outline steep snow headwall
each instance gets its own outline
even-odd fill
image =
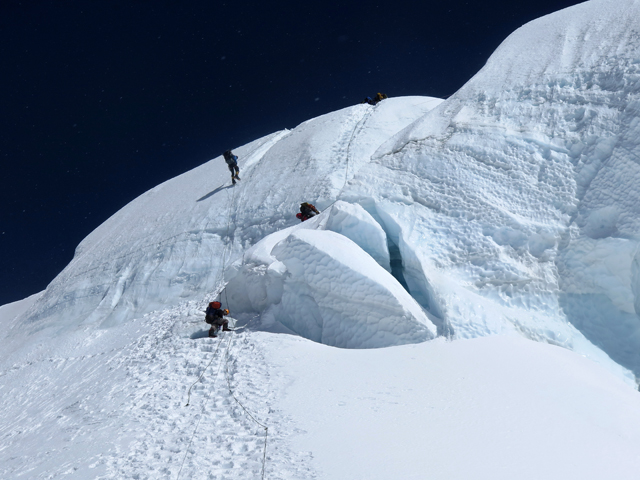
[[[384,100],[377,106],[359,105],[312,119],[289,131],[282,131],[237,149],[243,179],[234,189],[227,185],[228,171],[220,158],[154,188],[121,210],[82,242],[73,260],[21,319],[37,328],[97,322],[107,327],[180,300],[213,295],[222,285],[222,271],[256,243],[274,233],[279,242],[290,235],[299,202],[310,201],[324,209],[339,197],[366,210],[342,211],[340,234],[351,239],[387,272],[391,271],[437,326],[439,334],[461,338],[510,332],[570,348],[607,366],[623,377],[628,374],[610,358],[640,375],[640,332],[637,257],[640,222],[640,25],[640,3],[636,0],[593,0],[537,20],[512,33],[475,77],[447,101],[417,97]],[[252,301],[279,294],[280,260],[268,264],[274,283],[257,282]],[[261,253],[271,258],[271,248]]]
[[[311,201],[321,208],[331,204],[347,181],[363,166],[370,162],[371,156],[383,142],[441,102],[438,98],[407,97],[386,100],[377,106],[357,105],[307,121],[290,131],[283,130],[233,150],[239,157],[242,181],[232,189],[228,170],[221,157],[153,188],[123,208],[93,232],[80,244],[72,261],[48,287],[41,298],[21,318],[33,328],[74,326],[84,322],[110,326],[186,299],[200,299],[222,287],[222,266],[231,264],[248,248],[269,234],[299,222],[294,216],[301,202]],[[370,243],[372,254],[384,254],[377,241]],[[352,230],[347,236],[360,234]]]
[[[268,236],[245,253],[242,262],[238,262],[229,272],[229,279],[223,298],[234,313],[260,313],[264,327],[279,323],[289,331],[318,342],[344,348],[373,348],[425,341],[436,337],[436,328],[418,304],[389,272],[389,254],[382,251],[386,246],[385,232],[362,207],[339,201],[330,209],[313,219]],[[352,241],[343,234],[354,233]]]
[[[326,230],[296,229],[270,249],[274,261],[269,264],[262,264],[257,257],[249,255],[237,276],[229,283],[224,297],[234,312],[260,312],[263,323],[278,322],[290,331],[312,340],[329,345],[344,348],[372,348],[420,342],[434,338],[437,330],[419,306],[394,278],[354,243],[342,235]]]
[[[640,321],[635,311],[637,295],[632,268],[640,232],[640,42],[640,1],[593,0],[538,19],[517,30],[496,50],[485,67],[456,94],[381,146],[372,168],[359,174],[344,195],[354,198],[380,195],[376,208],[400,218],[404,249],[414,251],[432,293],[442,307],[443,320],[460,337],[510,330],[572,348],[592,357],[601,355],[580,337],[574,326],[619,363],[640,375]]]

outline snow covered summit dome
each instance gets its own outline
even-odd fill
[[[221,156],[154,188],[119,211],[82,241],[68,267],[41,293],[0,308],[2,331],[0,477],[5,478],[316,478],[487,478],[496,479],[637,478],[640,465],[640,399],[633,374],[640,375],[640,281],[638,180],[640,176],[640,0],[594,0],[532,22],[508,37],[477,76],[448,101],[419,97],[395,98],[330,113],[237,148],[242,179],[234,189]],[[208,339],[202,309],[217,294],[245,327]],[[312,201],[323,213],[302,223],[294,217],[301,201]]]
[[[637,254],[640,223],[640,4],[636,1],[593,0],[535,20],[510,35],[490,58],[485,67],[456,94],[394,137],[377,152],[371,169],[361,171],[344,196],[377,197],[377,209],[392,216],[387,229],[395,228],[403,258],[417,256],[416,269],[423,272],[442,309],[441,315],[460,338],[515,330],[529,337],[568,347],[603,362],[609,362],[575,332],[575,327],[616,362],[640,374],[640,286]]]
[[[55,279],[38,302],[21,319],[43,327],[96,323],[108,327],[184,299],[201,299],[216,293],[226,281],[223,271],[263,238],[296,224],[295,214],[301,201],[312,201],[320,210],[340,199],[367,212],[387,240],[367,253],[385,272],[390,272],[429,320],[417,322],[453,339],[504,333],[514,333],[576,350],[628,378],[627,368],[640,375],[640,271],[638,258],[640,154],[640,4],[635,1],[594,0],[536,20],[516,31],[498,48],[485,67],[458,92],[446,101],[423,97],[391,98],[375,106],[354,106],[307,121],[290,131],[284,130],[236,149],[243,180],[231,189],[221,157],[152,189],[118,212],[82,242],[69,266]],[[289,315],[280,318],[297,332],[311,331]]]
[[[371,161],[371,156],[382,143],[440,103],[439,99],[420,97],[388,99],[377,106],[359,105],[310,120],[290,131],[281,131],[234,150],[238,157],[243,179],[232,189],[226,165],[220,157],[152,189],[115,214],[81,243],[72,262],[49,286],[42,297],[23,317],[23,321],[42,328],[49,326],[61,327],[96,323],[104,327],[114,326],[154,310],[186,300],[215,296],[227,281],[223,273],[252,246],[269,235],[300,223],[295,216],[301,202],[309,200],[321,209],[333,204],[347,182]],[[337,333],[335,325],[322,336],[329,344],[353,347],[390,345],[426,340],[435,336],[435,327],[422,309],[392,276],[386,234],[370,214],[357,204],[345,204],[330,217],[328,227],[351,251],[386,275],[384,281],[364,282],[368,288],[385,284],[392,310],[400,316],[384,323],[389,326],[405,317],[411,325],[396,332],[373,329],[355,336],[328,337]],[[305,318],[297,320],[299,334],[305,332]],[[323,255],[328,262],[341,252]],[[342,291],[342,302],[349,300],[348,292]],[[385,305],[377,305],[377,311],[384,312]],[[361,326],[366,324],[348,315]],[[347,243],[350,238],[360,245]]]

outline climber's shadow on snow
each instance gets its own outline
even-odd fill
[[[225,189],[232,188],[233,185],[229,185],[225,186],[221,186],[210,192],[204,196],[197,200],[197,202],[199,202],[207,199],[219,192]]]
[[[190,338],[193,339],[205,338],[209,336],[209,328],[201,330],[195,332],[190,335]]]

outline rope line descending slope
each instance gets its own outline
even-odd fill
[[[183,468],[191,446],[199,426],[205,414],[205,407],[211,395],[215,390],[215,386],[222,364],[222,358],[218,364],[218,368],[214,377],[213,383],[207,394],[206,398],[203,400],[202,405],[200,416],[195,426],[187,446],[185,452],[180,468],[176,477],[176,480],[179,480],[181,472]],[[219,347],[222,341],[218,343],[218,347],[214,353],[211,361],[203,371],[198,381],[202,378],[206,369],[211,363],[215,357],[215,353],[217,352]],[[229,341],[227,345],[227,353],[231,340],[231,335]],[[187,402],[187,407],[189,404]],[[196,381],[194,384],[198,382]]]
[[[325,211],[331,207],[339,200],[341,195],[345,188],[348,180],[349,167],[350,161],[350,154],[351,146],[353,142],[356,137],[356,133],[362,130],[367,121],[372,114],[375,109],[377,105],[369,109],[356,124],[351,134],[349,141],[347,145],[346,154],[346,162],[345,175],[344,179],[343,184],[334,201],[325,208],[321,210],[321,213]]]
[[[264,429],[265,433],[265,437],[263,453],[261,478],[264,480],[266,460],[266,456],[268,437],[268,426],[265,425],[257,420],[249,411],[238,399],[233,392],[231,387],[229,371],[228,366],[228,356],[225,365],[225,375],[226,375],[229,392],[230,394],[238,404],[253,421]]]
[[[222,290],[220,294],[220,299],[222,296],[223,292],[225,296],[225,303],[228,307],[228,299],[226,285],[224,282],[227,265],[225,262],[225,258],[223,256],[223,261],[221,273],[221,283],[224,284]],[[238,209],[239,208],[235,207],[236,212],[234,216],[234,233],[237,227],[237,223],[236,219],[238,215]],[[229,230],[232,215],[231,213],[233,206],[231,203],[230,207],[228,221],[228,228]],[[240,200],[240,204],[241,206],[244,199],[244,191],[245,189],[243,185]],[[233,243],[232,242],[230,240],[229,245],[229,254]],[[235,187],[234,189],[234,199],[235,197]],[[233,262],[229,262],[230,265]]]
[[[215,293],[224,281],[224,275],[227,267],[226,263],[227,253],[232,247],[232,242],[229,236],[230,227],[231,221],[231,213],[233,209],[235,202],[236,188],[233,188],[233,192],[231,200],[229,207],[227,218],[227,226],[225,235],[227,242],[223,250],[222,259],[222,267],[217,273],[215,283],[216,287],[214,290]],[[215,296],[219,295],[216,292]]]
[[[229,234],[231,219],[231,214],[234,205],[236,189],[234,188],[227,216],[227,227],[226,231],[227,245],[223,248],[222,261],[222,267],[216,277],[216,287],[214,291],[217,291],[220,283],[224,281],[224,274],[226,267],[227,250],[231,248],[231,242],[229,238]],[[218,368],[212,385],[202,405],[202,411],[200,417],[197,422],[186,449],[180,469],[176,478],[178,480],[187,457],[189,450],[201,421],[204,416],[205,406],[211,394],[215,389],[215,385],[222,363],[221,359],[218,364]],[[189,406],[190,402],[191,390],[203,377],[209,366],[213,363],[223,339],[221,339],[217,346],[211,359],[202,371],[199,377],[190,387],[188,391],[188,399],[185,406]],[[231,341],[230,337],[227,347],[227,353]]]
[[[205,412],[205,406],[211,394],[215,390],[215,386],[223,360],[225,365],[225,369],[229,393],[251,419],[265,430],[265,439],[262,460],[262,467],[261,478],[264,479],[266,462],[266,456],[268,437],[268,427],[257,420],[238,399],[233,393],[230,380],[228,365],[230,349],[233,337],[229,334],[229,338],[224,356],[224,360],[221,358],[219,362],[214,381],[202,405],[202,412],[195,426],[186,449],[176,480],[179,480],[180,476],[182,470],[194,438]],[[235,196],[236,190],[235,187],[229,207],[227,218],[227,227],[226,232],[227,244],[223,250],[222,261],[222,266],[216,278],[216,286],[215,291],[217,291],[220,284],[224,282],[224,277],[227,266],[227,254],[230,250],[232,246],[232,242],[229,237],[232,213],[235,205]],[[221,339],[216,348],[209,363],[205,366],[197,380],[189,388],[186,406],[190,405],[191,390],[203,377],[205,373],[215,358],[223,339]],[[226,296],[226,284],[220,293],[225,293],[225,300],[228,305],[228,300]],[[235,331],[236,322],[234,322],[233,328]]]
[[[262,461],[261,479],[264,479],[266,463],[266,455],[268,443],[268,426],[259,421],[255,417],[243,404],[233,392],[228,365],[232,340],[230,336],[223,359],[220,359],[214,381],[203,404],[203,409],[192,434],[179,471],[176,480],[179,478],[192,443],[204,414],[204,407],[214,389],[221,365],[225,362],[225,372],[229,393],[251,420],[264,429],[265,434]],[[236,188],[234,188],[227,215],[227,226],[225,236],[227,240],[222,256],[222,267],[217,274],[215,282],[216,286],[215,293],[224,282],[227,265],[227,257],[232,247],[232,242],[229,237],[232,217],[235,209],[237,217],[236,198]],[[375,109],[374,106],[366,112],[356,124],[349,139],[346,150],[346,164],[343,184],[334,201],[322,211],[326,210],[337,202],[345,188],[348,180],[350,163],[351,147],[357,135],[361,131]],[[186,406],[190,406],[191,390],[196,384],[201,381],[205,373],[214,360],[221,344],[221,339],[208,364],[203,369],[199,377],[189,388]],[[229,303],[225,284],[220,293],[216,293],[214,297],[225,295],[225,303]],[[241,196],[245,193],[243,188]]]

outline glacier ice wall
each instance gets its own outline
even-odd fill
[[[634,268],[640,227],[640,42],[640,1],[593,0],[535,20],[513,33],[494,53],[484,68],[456,94],[385,143],[377,153],[371,169],[359,172],[344,197],[381,197],[375,207],[399,226],[403,249],[414,252],[446,324],[460,337],[510,330],[572,348],[592,357],[601,355],[592,348],[582,350],[583,339],[574,331],[576,327],[614,360],[640,374],[640,322],[636,312],[638,284]]]
[[[244,251],[269,234],[298,223],[295,214],[301,202],[311,201],[322,209],[335,201],[345,183],[363,166],[370,162],[371,156],[383,142],[441,102],[438,98],[406,97],[385,101],[377,106],[357,105],[307,121],[292,130],[283,130],[233,150],[239,157],[242,181],[232,189],[226,165],[220,156],[154,188],[124,207],[88,236],[79,246],[72,261],[48,287],[39,300],[20,318],[32,328],[52,328],[62,329],[84,323],[94,323],[107,327],[184,300],[213,296],[222,286],[222,269],[240,257]],[[384,256],[385,252],[378,243],[372,242],[370,254]],[[358,235],[353,229],[346,236]]]
[[[310,200],[323,210],[338,198],[363,208],[383,232],[369,222],[378,239],[359,247],[398,279],[438,328],[439,334],[461,338],[512,332],[572,349],[626,375],[614,361],[640,375],[640,343],[638,254],[640,154],[640,2],[633,0],[592,0],[529,23],[508,37],[478,74],[447,101],[418,97],[385,100],[375,107],[360,105],[334,112],[238,148],[243,181],[235,188],[228,188],[226,167],[220,158],[154,188],[118,212],[82,242],[73,260],[21,320],[37,328],[95,322],[108,326],[182,299],[214,295],[222,284],[222,270],[263,238],[294,225],[298,203]],[[357,232],[342,221],[343,235],[358,243]],[[278,282],[266,285],[267,295],[279,295]],[[277,277],[278,262],[271,271]]]
[[[264,327],[278,322],[289,331],[318,342],[344,348],[372,348],[420,342],[434,338],[437,333],[435,326],[420,306],[391,274],[385,232],[362,207],[339,201],[329,209],[311,220],[269,235],[245,253],[242,260],[229,269],[225,292],[221,297],[235,314],[259,313]],[[352,232],[353,240],[347,238]]]

